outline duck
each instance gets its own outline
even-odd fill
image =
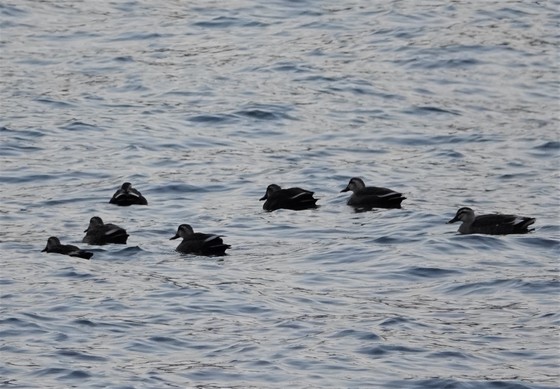
[[[77,257],[89,260],[93,255],[93,253],[88,251],[83,250],[73,245],[65,245],[61,244],[59,238],[53,236],[48,238],[46,247],[40,252],[54,253]]]
[[[176,239],[180,237],[183,238],[182,242],[177,246],[176,251],[185,254],[192,254],[208,256],[222,256],[227,254],[224,252],[232,246],[224,244],[222,238],[213,234],[207,234],[199,232],[195,233],[192,227],[188,224],[180,224],[176,233],[170,240]]]
[[[93,216],[90,220],[88,228],[83,232],[87,233],[81,242],[93,245],[103,245],[112,243],[117,244],[126,244],[127,239],[129,236],[126,231],[126,230],[114,224],[109,223],[105,224],[101,218],[97,216]]]
[[[518,234],[524,234],[535,229],[527,228],[536,222],[536,218],[526,217],[507,214],[490,214],[475,216],[475,212],[470,207],[462,207],[457,212],[454,218],[448,221],[447,224],[463,221],[457,232],[464,234],[471,234],[475,233],[495,235]]]
[[[262,208],[267,211],[272,211],[280,209],[300,210],[317,208],[316,201],[318,200],[313,197],[314,192],[295,187],[283,189],[278,185],[272,184],[267,187],[265,195],[259,201],[266,200]]]
[[[116,191],[112,197],[109,202],[121,206],[129,206],[134,204],[139,205],[149,205],[146,199],[137,189],[133,188],[130,182],[126,182],[122,184],[120,189]]]
[[[390,189],[382,187],[367,187],[362,179],[357,177],[352,177],[347,186],[341,192],[353,191],[353,193],[346,203],[357,208],[364,208],[368,209],[375,208],[401,208],[401,202],[406,199],[402,194]]]

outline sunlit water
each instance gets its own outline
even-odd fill
[[[86,1],[65,2],[20,0],[1,3],[1,245],[0,385],[7,388],[107,387],[116,388],[383,387],[388,388],[556,388],[559,383],[559,206],[558,1],[426,2],[199,1]],[[536,217],[535,231],[523,236],[457,236],[458,225],[445,224],[462,205],[480,212],[506,212]],[[348,194],[340,194],[351,176],[362,176],[367,184],[391,187],[405,194],[403,209],[357,213],[345,204]],[[232,249],[221,259],[181,255],[173,251],[178,242],[169,240],[181,223],[190,223],[197,231],[221,234]],[[259,200],[269,183],[313,189],[321,205],[317,210],[264,212]],[[130,235],[128,245],[88,246],[80,243],[91,216],[126,227]],[[132,182],[150,201],[147,207],[115,207],[107,201],[124,180]],[[40,252],[52,235],[95,252],[91,261]]]

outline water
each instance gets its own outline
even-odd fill
[[[109,387],[114,388],[384,387],[391,388],[552,388],[560,386],[558,340],[560,209],[559,205],[558,2],[382,2],[240,1],[204,2],[152,1],[39,2],[23,0],[0,3],[1,25],[1,251],[0,381],[5,388]],[[507,212],[536,217],[535,232],[520,236],[458,236],[457,225],[445,224],[462,205],[480,212]],[[344,203],[348,195],[339,193],[351,176],[362,176],[367,184],[391,187],[407,195],[402,209],[356,213]],[[180,255],[173,251],[178,242],[169,240],[180,223],[189,223],[198,231],[222,234],[232,249],[221,259]],[[314,189],[321,205],[317,210],[263,212],[259,200],[269,183]],[[89,247],[79,242],[91,216],[124,226],[131,235],[127,246]],[[114,207],[107,200],[124,181],[131,181],[150,201],[149,207]],[[40,252],[52,235],[95,252],[91,261]]]

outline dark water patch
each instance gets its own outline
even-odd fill
[[[116,250],[115,251],[111,251],[111,256],[118,256],[119,258],[122,256],[130,258],[136,256],[140,253],[144,252],[144,251],[141,247],[137,246],[128,246],[126,247],[120,248],[120,247]],[[131,233],[130,229],[128,232]]]
[[[421,116],[428,115],[441,115],[439,114],[447,115],[451,115],[458,116],[462,115],[458,111],[431,106],[417,106],[402,111],[403,113],[408,114]]]
[[[319,83],[323,82],[330,83],[337,82],[342,80],[344,79],[340,77],[330,76],[321,75],[313,74],[315,75],[310,75],[308,76],[295,79],[294,81],[300,82],[304,82],[306,81],[314,83]]]
[[[4,156],[4,157],[11,156],[15,157],[23,154],[27,154],[43,150],[43,148],[33,146],[29,146],[18,143],[22,140],[14,140],[17,142],[7,142],[0,146],[0,154]]]
[[[27,128],[23,129],[12,129],[5,126],[1,126],[0,129],[0,134],[5,135],[15,135],[19,136],[18,140],[24,140],[27,138],[39,138],[45,136],[45,130],[36,130]]]
[[[73,370],[68,374],[60,377],[61,380],[81,380],[86,379],[92,377],[90,376],[92,375],[85,371],[81,370]]]
[[[34,320],[39,321],[49,322],[58,320],[55,318],[46,316],[37,314],[38,313],[31,313],[23,312],[22,314]]]
[[[57,176],[46,174],[30,174],[23,176],[0,176],[0,182],[8,184],[17,184],[31,182],[38,182],[51,180]]]
[[[52,65],[57,63],[56,61],[39,58],[27,58],[29,59],[24,59],[17,62],[22,65],[41,66],[47,66]]]
[[[220,123],[232,123],[238,120],[235,115],[225,114],[204,114],[200,115],[190,116],[187,120],[191,122],[200,123],[216,124]]]
[[[538,150],[560,150],[560,142],[558,141],[550,141],[546,142],[534,147],[533,149]]]
[[[534,235],[523,235],[518,237],[517,242],[522,245],[527,247],[540,248],[548,248],[551,250],[551,254],[560,255],[560,241],[555,239],[538,236],[535,236],[537,232],[533,232]],[[553,227],[554,232],[558,232],[558,226]],[[546,229],[543,227],[538,229],[540,231]]]
[[[63,368],[62,368],[46,368],[38,370],[32,373],[33,376],[37,377],[41,377],[53,375],[57,375],[58,376],[62,374],[69,374],[67,373],[71,370]]]
[[[120,312],[128,310],[129,308],[128,306],[112,298],[105,298],[101,301],[100,301],[98,305],[100,309],[116,312]]]
[[[68,357],[76,360],[89,361],[107,361],[108,359],[107,358],[93,355],[79,351],[74,350],[70,349],[60,349],[55,352],[56,355],[63,357]]]
[[[252,69],[252,71],[267,72],[277,72],[300,73],[308,73],[314,71],[314,67],[308,64],[301,63],[297,62],[285,61],[280,61],[271,66],[266,66]],[[298,81],[297,79],[294,81]]]
[[[455,150],[433,150],[433,151],[437,157],[442,157],[454,159],[461,159],[465,158],[465,154],[462,153]]]
[[[402,243],[410,243],[418,241],[418,239],[405,239],[402,235],[398,237],[392,236],[384,236],[374,239],[373,243],[380,244],[385,244],[392,245]],[[354,211],[358,213],[371,211],[372,209],[355,208]]]
[[[392,354],[399,354],[418,353],[425,352],[425,350],[403,346],[397,345],[380,345],[372,347],[362,347],[356,350],[356,352],[378,358],[382,357],[386,357]]]
[[[485,64],[482,61],[470,58],[465,59],[450,59],[431,61],[424,61],[415,63],[415,66],[412,66],[412,68],[417,68],[433,70],[436,69],[465,69],[470,68],[475,66],[479,66]]]
[[[80,132],[91,131],[98,131],[102,130],[102,129],[95,125],[79,121],[73,121],[61,127],[62,129],[70,131],[76,131]]]
[[[164,197],[166,193],[173,194],[179,194],[183,197],[180,198],[188,198],[192,194],[200,195],[202,193],[213,193],[227,191],[231,190],[225,183],[221,184],[210,184],[202,186],[198,186],[181,183],[172,182],[174,183],[168,183],[163,186],[155,186],[151,191],[162,194]],[[194,179],[191,181],[195,181]]]
[[[396,316],[394,317],[386,318],[379,322],[379,326],[390,329],[392,328],[401,329],[407,329],[412,330],[413,328],[426,327],[426,325],[419,322],[417,319],[400,316]]]
[[[77,107],[73,104],[68,102],[57,100],[50,98],[45,97],[41,98],[36,98],[35,101],[49,105],[52,108],[57,108],[64,109],[75,108]]]
[[[346,330],[341,330],[330,336],[336,338],[347,338],[345,337],[355,338],[359,340],[370,341],[376,341],[381,339],[381,337],[372,332],[362,331],[348,329]]]
[[[353,86],[340,87],[336,86],[328,87],[328,90],[335,93],[339,93],[348,92],[359,96],[362,95],[366,95],[383,97],[387,94],[379,94],[376,90],[372,88]],[[378,110],[378,113],[383,111]],[[394,95],[389,95],[392,96]]]
[[[464,234],[456,233],[455,235],[451,236],[450,240],[454,242],[462,243],[463,248],[477,249],[482,250],[501,250],[509,248],[509,243],[507,242],[508,236],[500,236],[477,234]]]
[[[135,62],[134,57],[129,55],[125,56],[118,56],[113,58],[113,62],[114,61],[122,63],[130,63]]]
[[[491,281],[471,282],[467,282],[457,285],[457,282],[450,286],[442,287],[446,294],[458,294],[463,296],[468,295],[480,295],[494,294],[501,290],[510,290],[517,289],[523,285],[523,281],[518,279],[497,279]]]
[[[94,322],[90,320],[86,319],[76,319],[78,320],[74,320],[72,323],[78,326],[92,327],[92,328],[97,326],[98,325]]]
[[[458,359],[467,359],[470,357],[465,354],[461,352],[455,351],[443,351],[441,352],[429,353],[426,358],[432,358],[437,359],[439,358],[447,360]]]
[[[37,324],[29,321],[18,319],[20,318],[13,317],[12,317],[4,319],[0,319],[0,325],[7,325],[14,326],[20,328],[28,328],[26,327],[35,328],[39,328],[41,327]],[[31,315],[23,313],[25,314],[23,315],[29,316]],[[47,319],[46,321],[48,321],[51,319]],[[34,319],[36,318],[32,317],[30,317]]]
[[[200,21],[193,23],[193,26],[205,28],[218,28],[239,27],[243,27],[247,25],[238,18],[224,16],[220,16],[209,20]]]
[[[173,37],[173,34],[148,33],[143,33],[132,32],[120,34],[116,37],[107,40],[111,42],[128,41],[156,40],[166,38]]]
[[[92,199],[85,199],[81,196],[78,197],[58,199],[51,199],[44,201],[38,203],[38,206],[43,207],[52,207],[64,204],[69,204],[85,202],[86,202]]]
[[[23,17],[28,15],[29,13],[28,11],[20,7],[16,7],[15,5],[7,4],[0,4],[0,13],[5,16],[16,17]]]
[[[167,300],[171,300],[177,298],[194,298],[198,297],[207,292],[207,290],[203,289],[199,286],[194,286],[198,289],[187,287],[180,286],[180,281],[169,280],[171,281],[167,281],[180,289],[173,290],[169,291],[159,291],[148,294],[147,297],[157,299]],[[167,307],[172,311],[177,312],[183,307],[171,304]]]
[[[488,380],[462,380],[435,378],[431,378],[429,379],[414,380],[412,379],[391,381],[387,383],[387,387],[394,388],[429,389],[552,389],[556,386],[545,386],[532,383],[525,383],[514,381]]]
[[[497,175],[497,179],[506,181],[513,180],[521,180],[526,178],[530,178],[534,176],[534,172],[526,171],[528,172],[510,173],[502,174],[498,176]]]
[[[459,271],[439,268],[427,267],[412,267],[401,272],[409,277],[420,278],[439,278],[453,276],[463,274]]]
[[[153,336],[148,338],[149,341],[154,343],[159,344],[166,348],[170,348],[183,349],[188,348],[190,344],[190,342],[186,342],[175,338],[163,336]]]
[[[261,120],[268,120],[295,119],[281,112],[275,112],[271,110],[259,109],[246,109],[234,112],[233,115],[254,119]]]
[[[553,295],[557,294],[560,289],[560,279],[551,279],[549,280],[527,280],[521,283],[519,289],[523,291],[527,294],[545,294],[553,296]]]
[[[34,335],[40,335],[50,332],[46,330],[36,329],[25,329],[19,328],[17,329],[13,329],[1,330],[0,332],[0,336],[2,339],[6,339],[12,337],[25,339],[24,338]]]
[[[417,134],[409,134],[398,136],[394,136],[384,137],[379,140],[384,143],[384,142],[395,144],[411,146],[443,145],[448,144],[458,144],[475,143],[492,142],[496,140],[488,136],[488,134],[464,132],[466,133],[459,135],[447,135],[425,136]]]
[[[83,280],[89,279],[93,279],[95,277],[94,274],[90,273],[81,273],[73,269],[63,269],[62,271],[55,273],[54,272],[54,276],[66,278],[73,278]],[[90,249],[85,246],[81,248],[88,251],[92,251]]]
[[[198,97],[206,97],[213,96],[214,94],[215,93],[211,90],[203,89],[205,90],[174,90],[176,89],[166,92],[162,95],[163,97],[170,96],[191,97],[193,96]]]

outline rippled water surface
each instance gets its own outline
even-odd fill
[[[90,1],[7,1],[0,3],[1,199],[1,244],[0,386],[10,388],[110,387],[115,388],[279,388],[372,387],[395,388],[554,388],[559,386],[559,259],[560,255],[558,1],[463,1],[451,2],[383,1]],[[492,236],[456,234],[457,226],[445,224],[462,205],[480,212],[504,212],[536,217],[535,230],[527,235]],[[339,193],[353,176],[405,193],[403,209],[355,213],[346,203],[347,194]],[[177,241],[169,241],[180,223],[189,223],[198,231],[221,234],[232,247],[223,259],[176,254]],[[316,210],[264,212],[259,199],[271,183],[314,190],[320,207]],[[80,243],[91,216],[126,227],[130,237],[127,245],[90,246]],[[124,180],[132,182],[150,201],[147,207],[115,207],[107,201]],[[91,261],[41,252],[49,235],[95,252]]]

